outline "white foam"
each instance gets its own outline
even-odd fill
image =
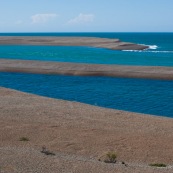
[[[155,50],[159,48],[158,47],[157,45],[148,45],[142,44],[140,45],[147,46],[148,46],[148,48],[143,50],[124,50],[122,51],[131,52],[145,52],[158,53],[173,53],[173,51],[169,51],[163,50],[164,51],[160,50]]]
[[[173,51],[145,51],[147,52],[160,53],[173,53]]]
[[[124,50],[122,51],[129,52],[144,52],[157,53],[173,53],[173,51],[157,51],[146,49],[144,50]]]
[[[156,45],[148,45],[149,47],[149,49],[157,49],[159,47]]]
[[[142,52],[142,50],[123,50],[121,51],[130,52]]]

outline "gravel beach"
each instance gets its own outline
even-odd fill
[[[80,103],[53,99],[25,93],[1,87],[0,90],[0,132],[0,173],[34,173],[32,172],[42,173],[48,172],[53,173],[93,173],[111,173],[115,172],[126,173],[173,173],[173,149],[172,145],[173,141],[173,119],[148,115],[134,113],[116,110],[101,108]],[[117,164],[107,163],[98,159],[106,155],[110,151],[115,151],[117,155]],[[152,163],[163,163],[168,166],[165,168],[155,168],[148,165]],[[43,146],[49,151],[56,155],[47,155],[41,152]],[[23,138],[28,140],[21,140]]]

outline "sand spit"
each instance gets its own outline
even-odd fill
[[[0,36],[0,45],[46,45],[65,46],[87,46],[104,48],[116,50],[142,50],[148,48],[148,46],[140,45],[132,43],[124,42],[123,42],[118,39],[99,38],[95,37],[42,37],[36,36],[38,37],[22,36]]]
[[[101,76],[120,77],[139,78],[154,79],[158,79],[173,80],[173,68],[171,67],[160,67],[154,66],[156,67],[138,66],[131,66],[109,65],[100,65],[88,64],[70,63],[48,62],[37,61],[23,60],[0,59],[0,72],[17,72],[30,73],[51,74],[75,75],[84,76]]]
[[[173,156],[172,158],[173,149],[172,145],[173,141],[173,119],[133,113],[97,107],[79,103],[52,99],[24,93],[0,87],[0,169],[2,173],[28,173],[32,172],[43,173],[47,172],[54,173],[112,173],[116,172],[123,173],[173,173]],[[110,164],[98,161],[98,158],[111,150],[116,151],[117,157],[117,164]],[[164,163],[169,166],[165,168],[154,168],[147,165],[151,163]],[[42,146],[46,146],[56,156],[51,156],[41,153]],[[20,141],[20,137],[27,137],[29,141]],[[126,166],[121,163],[123,160],[127,165]]]

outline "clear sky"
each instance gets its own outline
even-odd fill
[[[0,32],[173,32],[173,0],[0,0]]]

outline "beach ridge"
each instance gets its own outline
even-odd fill
[[[101,76],[116,77],[137,78],[155,79],[168,80],[173,80],[173,68],[171,67],[148,66],[138,66],[116,65],[112,65],[90,64],[71,63],[55,62],[49,62],[30,60],[24,60],[4,59],[0,59],[0,72],[17,72],[28,73],[49,74],[69,75],[88,76]]]
[[[149,47],[145,45],[135,44],[136,43],[123,42],[118,39],[101,38],[97,37],[50,37],[46,36],[42,37],[38,36],[34,37],[35,36],[0,36],[0,45],[45,45],[49,46],[47,45],[53,46],[51,45],[58,46],[88,46],[92,47],[105,48],[115,50],[143,50],[149,48]]]
[[[80,172],[87,173],[89,168],[91,173],[120,172],[136,173],[140,172],[147,173],[172,173],[172,165],[173,161],[172,157],[173,147],[172,149],[173,135],[173,119],[169,118],[109,109],[89,105],[75,102],[53,99],[26,93],[0,87],[0,99],[3,100],[0,104],[0,118],[1,124],[0,128],[1,132],[0,139],[0,154],[1,170],[7,172],[21,172],[25,170],[35,171],[39,172],[51,170],[52,173],[63,169],[66,172]],[[115,151],[117,154],[117,164],[108,164],[98,160],[101,156],[109,151]],[[160,169],[148,166],[152,163],[164,163],[168,167]],[[43,145],[56,156],[46,156],[41,152]],[[24,142],[19,140],[22,136],[29,140]],[[122,162],[126,164],[125,166]]]

